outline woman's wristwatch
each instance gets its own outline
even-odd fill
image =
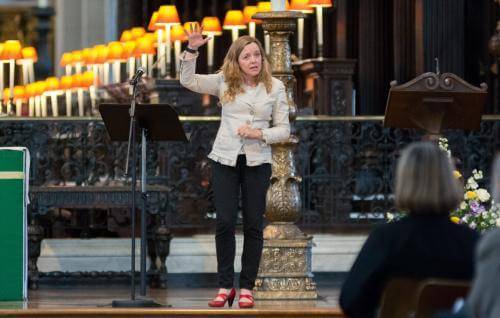
[[[195,54],[199,51],[197,49],[193,49],[188,46],[186,46],[185,50],[190,53]]]

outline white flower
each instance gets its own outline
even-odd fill
[[[465,201],[462,201],[461,205],[460,203],[460,208],[461,210],[465,210],[467,207],[467,203],[466,205]]]
[[[477,171],[479,170],[474,170],[473,173],[474,178],[477,180],[479,180],[483,178],[483,174],[481,170]]]
[[[481,202],[486,202],[490,199],[490,195],[487,190],[481,188],[476,190],[476,193],[478,197]]]
[[[497,218],[496,222],[496,226],[499,227],[500,227],[500,218]]]
[[[469,189],[474,190],[478,188],[478,185],[476,181],[475,181],[473,177],[470,177],[467,181],[467,183],[466,188]]]
[[[388,221],[392,221],[394,219],[394,215],[391,213],[386,213],[386,218],[387,216]]]

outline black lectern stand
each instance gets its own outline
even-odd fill
[[[131,189],[132,193],[131,198],[132,248],[131,253],[132,257],[131,264],[131,300],[121,301],[113,301],[113,307],[156,307],[160,305],[150,300],[142,299],[135,299],[135,204],[136,182],[136,166],[135,144],[137,141],[135,135],[135,130],[140,127],[141,135],[141,196],[142,200],[141,219],[140,274],[140,296],[146,296],[146,214],[147,192],[146,186],[147,182],[146,177],[146,146],[147,140],[154,141],[187,141],[187,139],[175,110],[170,105],[146,104],[135,104],[135,115],[131,121],[130,105],[114,104],[100,104],[99,110],[112,141],[126,141],[131,137],[132,166],[131,170],[132,182]],[[128,162],[125,170],[128,171]]]

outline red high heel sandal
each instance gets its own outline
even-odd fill
[[[240,308],[253,308],[254,306],[254,299],[252,295],[246,294],[240,294],[238,303]],[[249,301],[251,302],[243,302],[241,301],[243,298],[251,300]]]
[[[211,307],[224,307],[226,302],[227,302],[229,307],[232,307],[232,305],[236,295],[236,291],[235,288],[232,288],[227,295],[222,293],[218,294],[217,295],[214,299],[209,301],[208,304]],[[214,300],[219,297],[223,299],[221,300]]]

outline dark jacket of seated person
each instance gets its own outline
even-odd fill
[[[345,314],[354,318],[361,317],[366,318],[375,317],[386,283],[393,278],[399,277],[420,278],[439,278],[472,279],[474,271],[474,248],[479,236],[477,232],[463,225],[454,224],[449,218],[449,212],[461,202],[463,195],[463,188],[453,176],[453,169],[446,154],[435,145],[429,142],[419,142],[408,147],[403,153],[398,163],[396,174],[395,203],[398,208],[409,212],[407,216],[398,221],[381,225],[374,229],[363,246],[342,288],[339,302]]]

